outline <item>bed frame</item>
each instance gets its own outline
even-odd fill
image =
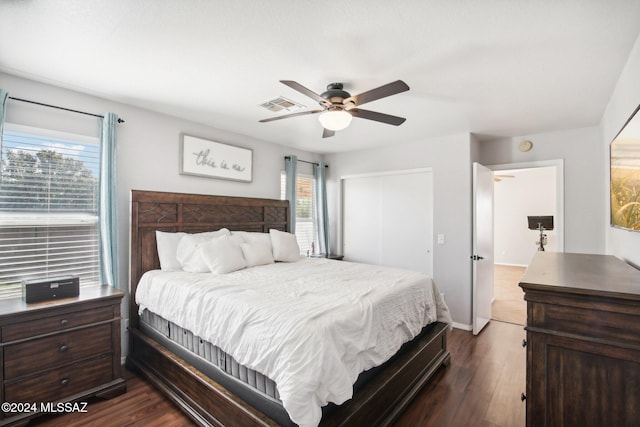
[[[289,201],[265,199],[143,191],[133,190],[131,196],[131,232],[130,343],[127,366],[141,373],[198,424],[204,426],[274,426],[278,424],[245,402],[154,340],[140,331],[137,305],[134,297],[138,283],[144,272],[160,267],[156,246],[155,231],[177,232],[181,231],[193,233],[216,230],[225,227],[231,230],[267,232],[272,228],[284,231],[289,231]],[[321,421],[321,426],[388,425],[399,415],[428,380],[441,366],[449,364],[450,357],[446,344],[448,325],[436,322],[417,338],[405,345],[406,349],[381,368],[379,373],[351,398]]]

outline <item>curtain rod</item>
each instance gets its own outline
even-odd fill
[[[8,98],[12,100],[28,103],[39,105],[62,110],[92,116],[102,118],[104,118],[104,116],[96,114],[81,111],[52,105],[38,102],[9,96]],[[118,118],[118,123],[123,123],[125,122],[122,118]]]
[[[299,159],[296,161],[301,162],[311,164],[319,166],[319,163]],[[284,158],[288,160],[290,159],[290,156],[285,156]],[[328,168],[329,166],[325,164],[325,167]]]

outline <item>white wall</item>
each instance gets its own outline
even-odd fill
[[[108,111],[116,113],[126,121],[117,128],[117,154],[119,221],[119,288],[129,291],[129,247],[130,193],[131,189],[269,198],[280,199],[280,174],[284,166],[283,156],[294,153],[304,160],[319,161],[320,156],[209,127],[196,123],[96,97],[0,73],[0,86],[12,96],[98,114]],[[182,133],[253,149],[253,182],[245,183],[183,175],[178,174],[180,133]],[[6,122],[42,127],[57,130],[95,136],[99,134],[99,121],[95,118],[9,100],[7,106]],[[123,317],[128,317],[128,304],[126,297],[123,306]],[[309,166],[301,162],[299,171],[312,173],[304,169]],[[127,349],[125,340],[123,348],[123,355]]]
[[[511,175],[494,183],[494,263],[499,264],[527,266],[537,250],[536,243],[539,239],[539,231],[528,230],[527,216],[553,215],[557,224],[556,203],[556,170],[552,166],[519,170],[497,171],[496,175]],[[557,242],[556,230],[548,230],[544,232],[547,236],[548,244],[544,247],[548,251],[557,251]]]
[[[486,165],[520,163],[564,159],[564,252],[605,254],[605,233],[602,224],[605,217],[606,205],[603,201],[607,187],[602,156],[600,131],[598,127],[583,128],[557,131],[511,138],[504,138],[480,143],[480,162]],[[518,144],[524,139],[533,141],[534,146],[529,152],[519,152]]]
[[[621,74],[614,91],[605,110],[601,123],[602,134],[601,139],[601,164],[606,173],[603,179],[608,189],[601,199],[607,208],[603,224],[606,234],[606,251],[640,268],[640,232],[634,232],[610,227],[610,212],[608,187],[609,183],[609,145],[631,114],[640,103],[640,55],[640,35],[632,49],[627,63]]]
[[[471,138],[469,133],[362,151],[326,155],[328,165],[327,184],[332,252],[340,252],[341,247],[340,232],[341,199],[339,179],[343,176],[378,172],[403,170],[430,167],[433,171],[434,207],[434,235],[445,234],[445,245],[439,245],[433,241],[433,278],[449,305],[454,322],[464,325],[471,325],[471,145]],[[410,241],[413,237],[409,235],[405,238]]]

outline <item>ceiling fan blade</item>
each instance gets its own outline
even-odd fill
[[[335,135],[335,131],[330,130],[325,128],[323,128],[323,133],[322,138],[325,138],[332,137]]]
[[[401,80],[398,80],[387,84],[351,97],[344,100],[344,104],[350,101],[354,102],[356,106],[362,105],[369,102],[403,92],[409,90],[409,86]]]
[[[318,94],[305,87],[298,83],[294,81],[288,80],[280,80],[280,82],[301,93],[315,100],[321,104],[329,106],[332,104],[328,100],[322,97]]]
[[[274,121],[287,118],[318,113],[325,111],[326,110],[320,109],[316,110],[315,110],[299,112],[275,117],[260,120],[258,121],[262,123]]]
[[[354,108],[347,111],[355,117],[376,121],[392,125],[398,126],[405,122],[407,118],[400,117],[363,109]]]

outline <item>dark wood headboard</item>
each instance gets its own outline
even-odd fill
[[[147,271],[160,268],[156,242],[155,231],[198,233],[226,228],[230,230],[268,232],[270,228],[289,232],[289,202],[285,200],[250,198],[132,190],[131,197],[131,250],[130,321],[132,326],[137,326],[137,306],[135,302],[135,292],[141,276]]]

